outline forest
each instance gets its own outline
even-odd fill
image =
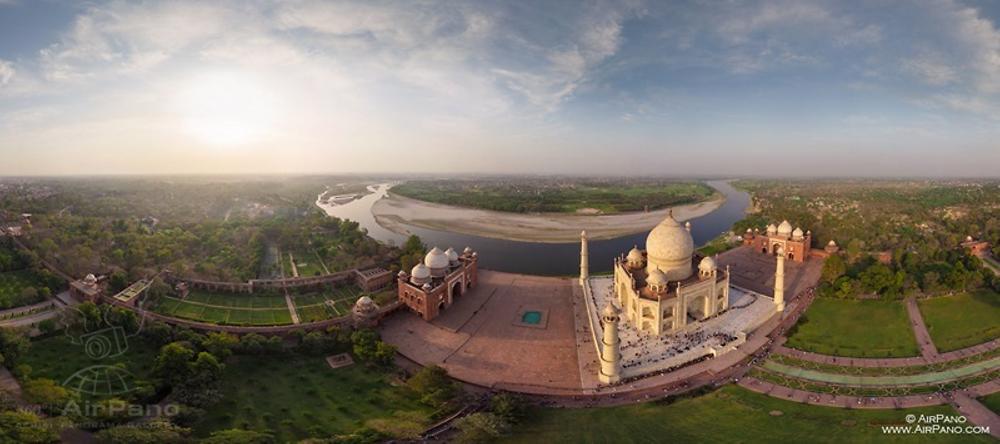
[[[422,180],[410,181],[392,188],[393,193],[419,200],[450,205],[516,213],[534,213],[538,212],[561,213],[572,212],[608,214],[660,209],[669,206],[692,203],[707,200],[715,195],[715,191],[703,182],[660,179],[525,178],[508,179]]]
[[[1000,254],[1000,181],[822,180],[742,180],[735,184],[753,194],[753,212],[733,228],[739,234],[747,228],[763,228],[769,223],[786,220],[813,232],[813,248],[821,248],[831,240],[838,242],[843,254],[829,258],[824,267],[820,294],[839,298],[866,297],[901,298],[908,295],[934,295],[987,287],[1000,291],[1000,282],[977,257],[969,255],[961,244],[968,236],[991,243],[994,255]]]

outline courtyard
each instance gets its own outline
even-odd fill
[[[423,365],[437,364],[443,367],[456,379],[483,386],[541,393],[578,390],[581,386],[573,308],[574,287],[579,284],[573,279],[530,276],[480,270],[478,286],[461,296],[435,320],[426,322],[412,312],[402,311],[387,318],[380,328],[382,339],[396,346],[402,355]],[[538,313],[528,316],[529,321],[537,317],[538,323],[525,322],[525,313]]]
[[[754,292],[773,297],[774,279],[776,268],[776,260],[773,256],[761,253],[748,246],[741,246],[725,252],[716,257],[716,261],[720,269],[730,266],[731,276],[731,284]],[[808,288],[816,285],[820,277],[823,259],[810,256],[805,262],[800,262],[785,260],[785,297],[786,303]]]

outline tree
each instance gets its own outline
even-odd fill
[[[202,345],[204,349],[216,357],[221,360],[225,360],[232,354],[232,350],[239,344],[239,339],[230,333],[224,332],[213,332],[208,334]]]
[[[937,272],[929,271],[924,273],[921,284],[921,288],[922,288],[924,292],[931,293],[938,291],[940,288],[940,276]]]
[[[77,399],[76,393],[72,392],[50,379],[45,378],[29,379],[23,386],[23,390],[25,399],[33,403],[41,405],[47,411],[53,413],[61,412],[70,402]]]
[[[30,349],[30,342],[20,331],[11,329],[0,329],[0,362],[9,368],[12,368],[17,365],[19,360]]]
[[[395,346],[379,340],[376,345],[376,349],[372,359],[375,364],[380,366],[387,367],[393,364],[397,349]]]
[[[128,287],[129,283],[127,274],[122,270],[115,270],[110,276],[108,281],[109,289],[112,294],[118,293]]]
[[[856,238],[850,240],[847,245],[846,249],[849,259],[852,263],[858,261],[861,257],[865,244],[862,240]]]
[[[35,413],[25,410],[0,411],[0,443],[24,443],[35,444],[60,442],[58,429],[46,422]]]
[[[213,432],[209,438],[199,441],[203,444],[269,444],[275,442],[273,435],[266,433],[249,430],[232,429]]]
[[[490,408],[491,412],[499,416],[510,423],[514,423],[518,422],[523,414],[524,406],[523,401],[515,395],[505,392],[490,397]]]
[[[180,342],[173,342],[162,347],[160,352],[154,364],[153,374],[166,384],[172,386],[176,386],[188,379],[191,375],[191,369],[188,362],[194,357],[194,351],[184,343]]]
[[[479,443],[491,441],[504,435],[509,431],[510,425],[506,420],[496,414],[479,412],[463,417],[456,421],[456,426],[460,432],[457,441],[461,443]]]
[[[835,254],[827,258],[824,263],[822,269],[822,278],[824,282],[832,283],[845,274],[847,270],[847,265],[842,256]]]
[[[372,329],[361,329],[352,333],[351,338],[354,354],[359,358],[366,361],[370,361],[375,357],[377,350],[378,335]]]
[[[896,278],[892,270],[884,264],[879,263],[871,266],[866,269],[859,275],[859,279],[862,285],[864,290],[880,294],[887,292],[891,292],[896,282]]]
[[[436,407],[441,405],[455,397],[457,393],[457,388],[454,383],[450,380],[446,370],[441,367],[434,365],[421,368],[417,373],[416,373],[407,381],[407,385],[419,395],[421,396],[421,402]]]
[[[163,444],[182,443],[186,441],[186,436],[190,433],[189,429],[176,426],[164,419],[154,419],[138,426],[131,424],[109,428],[98,432],[96,436],[100,442],[110,444]]]

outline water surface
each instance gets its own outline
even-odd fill
[[[401,223],[407,231],[419,236],[428,247],[438,246],[442,248],[453,247],[459,251],[468,246],[479,253],[480,267],[499,271],[543,275],[575,275],[579,273],[579,243],[545,243],[504,240],[418,227]],[[696,245],[702,245],[724,232],[729,231],[734,223],[743,218],[751,200],[749,194],[734,188],[726,181],[708,181],[707,183],[725,196],[726,200],[720,207],[706,215],[691,219],[693,237]],[[372,204],[384,197],[393,184],[382,184],[368,188],[373,192],[363,197],[339,206],[320,205],[329,215],[358,222],[375,240],[400,246],[408,236],[386,229],[377,223],[371,211]],[[590,266],[591,274],[611,271],[614,257],[626,252],[634,246],[643,248],[648,231],[606,240],[593,240],[589,242]]]

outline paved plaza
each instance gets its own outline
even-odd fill
[[[579,285],[574,279],[530,276],[480,270],[478,286],[456,299],[453,305],[431,322],[424,321],[412,312],[402,311],[387,318],[380,328],[383,339],[396,346],[402,355],[423,365],[437,364],[443,367],[456,379],[483,386],[538,393],[579,391],[581,386],[574,319],[573,287]],[[544,325],[525,325],[521,316],[528,311],[537,311],[545,317]]]
[[[776,261],[775,257],[754,250],[748,246],[741,246],[720,254],[716,259],[717,263],[720,268],[730,267],[732,285],[740,287],[768,296],[773,296],[774,278],[776,267]],[[823,262],[822,258],[810,257],[804,262],[785,261],[785,287],[786,303],[807,288],[816,284],[820,277]]]
[[[701,321],[692,320],[684,329],[674,334],[658,336],[641,333],[630,321],[622,319],[618,326],[622,359],[622,375],[627,378],[640,376],[682,366],[687,363],[706,357],[713,357],[731,351],[744,342],[747,334],[769,319],[776,311],[772,298],[753,294],[731,287],[729,309],[714,317]],[[618,303],[613,293],[613,279],[609,277],[590,278],[592,293],[586,298],[598,338],[602,337],[602,328],[599,317],[600,309],[610,302],[617,307]]]

